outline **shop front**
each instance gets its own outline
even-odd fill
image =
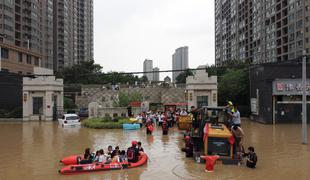
[[[296,123],[301,122],[302,116],[302,88],[301,79],[277,79],[273,81],[273,118],[274,122],[272,123]],[[309,116],[310,115],[309,111],[309,96],[308,96],[310,92],[310,83],[307,83],[307,107],[308,111],[307,115]]]
[[[263,123],[271,124],[284,123],[301,123],[302,115],[302,91],[301,78],[302,80],[301,71],[301,64],[297,62],[280,62],[278,63],[273,63],[256,65],[250,66],[250,84],[251,120]],[[310,97],[307,98],[307,117],[310,117]],[[307,94],[310,96],[310,80],[307,80]],[[310,62],[307,65],[307,77],[310,78]]]

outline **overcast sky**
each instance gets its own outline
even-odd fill
[[[214,0],[94,0],[94,56],[95,62],[103,66],[104,71],[142,71],[144,59],[152,59],[154,67],[158,67],[162,70],[172,69],[172,55],[176,48],[183,46],[189,46],[189,64],[190,68],[194,68],[199,65],[210,64],[214,64]]]

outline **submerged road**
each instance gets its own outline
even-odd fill
[[[213,173],[206,173],[204,170],[204,165],[195,163],[192,158],[185,158],[184,153],[179,150],[184,144],[182,139],[183,137],[178,128],[170,129],[168,136],[163,136],[160,128],[156,128],[152,136],[147,136],[144,129],[136,131],[110,130],[104,130],[81,128],[62,128],[55,122],[1,123],[0,124],[0,157],[1,161],[0,166],[0,180],[13,180],[21,179],[25,180],[42,179],[61,179],[70,180],[89,179],[93,180],[110,179],[162,179],[194,179],[260,179],[309,179],[310,175],[310,145],[301,145],[301,124],[265,125],[244,120],[241,125],[245,132],[245,148],[250,145],[255,147],[258,157],[257,169],[250,169],[243,166],[239,166],[217,164]],[[116,146],[120,146],[120,149],[126,149],[130,144],[131,140],[138,140],[142,142],[143,147],[149,158],[148,164],[144,166],[132,169],[100,172],[78,175],[65,176],[56,173],[62,166],[59,162],[60,159],[71,154],[76,154],[83,153],[85,147],[89,147],[93,149],[98,149],[102,148],[106,150],[108,145]],[[308,125],[308,133],[310,129]]]

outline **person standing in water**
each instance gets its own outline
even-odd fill
[[[257,160],[257,156],[254,150],[254,147],[250,146],[252,147],[248,147],[248,151],[250,152],[244,154],[247,156],[246,166],[250,168],[255,168],[256,166]]]
[[[151,135],[154,129],[154,125],[152,120],[149,118],[148,119],[145,126],[146,126],[146,133],[147,135]]]

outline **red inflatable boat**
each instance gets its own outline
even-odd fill
[[[138,162],[134,163],[127,162],[117,163],[112,163],[108,164],[98,163],[74,165],[70,165],[63,167],[60,171],[59,169],[59,173],[66,175],[75,174],[85,173],[92,172],[100,171],[113,170],[124,169],[136,167],[144,165],[147,162],[148,158],[146,154],[142,152],[140,152],[140,154]]]
[[[73,155],[66,157],[61,160],[60,159],[60,163],[64,164],[65,165],[71,165],[78,164],[78,159],[83,160],[84,158],[84,156],[82,155]]]

